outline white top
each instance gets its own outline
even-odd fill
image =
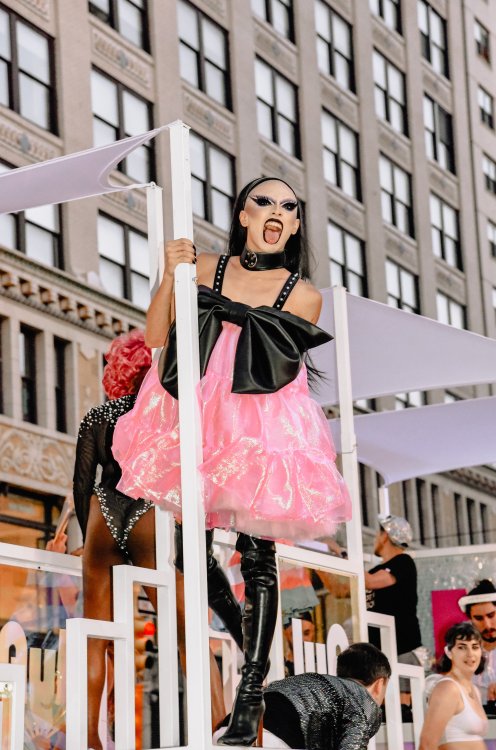
[[[452,717],[447,724],[440,744],[483,740],[488,728],[488,719],[479,715],[471,704],[466,692],[460,684],[455,680],[449,677],[443,677],[438,681],[450,681],[456,684],[460,691],[463,701],[464,706],[463,710]],[[480,697],[478,691],[476,690],[477,699],[480,701]]]

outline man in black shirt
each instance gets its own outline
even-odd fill
[[[405,551],[412,538],[411,527],[406,519],[390,515],[386,517],[379,517],[380,528],[375,541],[374,553],[382,558],[382,562],[365,574],[365,586],[367,590],[367,608],[372,611],[393,616],[395,620],[398,660],[402,663],[420,665],[414,650],[421,646],[421,634],[416,612],[417,602],[417,571],[414,561]],[[401,702],[408,705],[411,701],[409,681],[405,679],[400,679]],[[373,629],[369,634],[370,641],[380,646],[377,629]]]

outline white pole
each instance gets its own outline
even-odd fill
[[[167,571],[156,571],[135,566],[119,565],[113,567],[114,615],[115,621],[126,625],[128,633],[127,647],[131,649],[130,663],[134,666],[134,599],[133,595],[134,583],[157,587],[158,609],[158,629],[159,681],[160,743],[161,747],[175,747],[179,745],[178,665],[177,656],[177,627],[176,616],[175,571],[172,565]],[[135,673],[133,669],[131,679],[134,684]]]
[[[353,402],[352,388],[346,289],[342,287],[333,287],[333,300],[335,324],[336,363],[337,369],[339,402],[343,477],[349,490],[352,504],[352,518],[347,524],[347,542],[349,559],[356,563],[358,618],[359,638],[368,642],[366,619],[366,603],[363,564],[362,525],[357,451],[354,427]]]
[[[157,290],[164,272],[164,231],[163,208],[163,189],[154,183],[146,187],[147,205],[148,243],[150,263],[150,289],[152,297]],[[156,505],[155,512],[155,530],[156,564],[157,570],[166,571],[173,563],[172,555],[174,527],[172,514],[163,511]]]
[[[179,415],[182,503],[186,654],[187,669],[188,747],[200,750],[211,747],[211,713],[208,610],[206,567],[205,523],[198,466],[202,460],[202,438],[199,405],[196,391],[199,381],[199,364],[196,268],[190,264],[180,264],[175,271],[175,284],[179,401]],[[189,128],[179,121],[169,127],[171,171],[173,234],[174,238],[184,237],[193,239],[190,165],[189,158]]]
[[[389,488],[385,485],[381,485],[379,488],[379,510],[381,515],[386,516],[390,515],[390,509]]]
[[[155,534],[156,570],[168,573],[168,587],[157,586],[158,641],[159,649],[158,678],[159,682],[159,721],[161,746],[169,746],[179,744],[179,718],[177,668],[177,629],[176,606],[171,613],[170,602],[175,600],[175,575],[173,557],[174,520],[172,514],[164,511],[157,506],[154,510],[155,516]],[[146,188],[147,202],[148,242],[150,265],[150,288],[152,297],[157,290],[164,272],[164,231],[163,208],[163,189],[153,183]]]
[[[0,748],[4,748],[7,750],[23,750],[24,746],[25,715],[26,695],[26,666],[12,663],[8,664],[2,663],[0,666],[0,682],[5,683],[6,692],[9,692],[6,686],[11,685],[10,697],[11,701],[9,730],[6,739],[3,734],[3,699],[0,698]]]
[[[163,251],[164,235],[163,208],[163,189],[152,182],[146,189],[147,205],[148,241],[150,264],[150,285],[151,295],[153,296],[159,286],[164,270],[164,255]]]
[[[115,717],[115,744],[121,750],[135,750],[135,706],[134,683],[134,653],[133,642],[130,638],[132,623],[122,623],[81,618],[72,618],[67,620],[67,641],[66,670],[68,690],[66,701],[66,746],[72,750],[87,750],[87,709],[88,705],[87,684],[87,638],[102,638],[106,640],[114,640],[115,655],[114,664]]]

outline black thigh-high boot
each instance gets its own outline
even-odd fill
[[[242,651],[243,649],[243,638],[242,615],[240,605],[235,596],[226,575],[213,554],[213,531],[206,531],[208,600],[209,606],[222,621],[231,636]]]
[[[220,619],[221,619],[229,633],[242,651],[243,649],[243,636],[241,608],[233,593],[226,575],[213,554],[213,531],[208,530],[206,534],[208,605]],[[175,567],[183,573],[183,560],[182,529],[180,525],[176,523],[175,530]]]
[[[251,746],[256,740],[260,721],[264,712],[263,691],[263,681],[266,674],[270,649],[274,633],[277,615],[278,597],[277,572],[275,557],[275,544],[271,541],[263,540],[241,534],[238,539],[237,548],[241,553],[241,569],[245,584],[245,607],[243,619],[245,660],[242,670],[242,677],[236,695],[229,724],[225,734],[218,740],[219,744],[235,746]]]

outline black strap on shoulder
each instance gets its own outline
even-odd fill
[[[299,279],[299,273],[292,273],[287,279],[278,297],[273,305],[274,309],[281,310],[291,292]]]
[[[213,291],[221,294],[222,290],[224,276],[229,256],[224,254],[219,257],[216,269],[213,285]]]

